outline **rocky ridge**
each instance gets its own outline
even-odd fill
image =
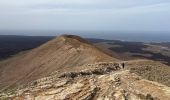
[[[129,70],[122,69],[119,63],[100,63],[84,65],[87,69],[86,69],[79,71],[72,72],[68,72],[61,74],[53,73],[49,76],[32,82],[25,86],[18,88],[13,95],[3,95],[3,97],[1,93],[1,98],[6,98],[14,100],[169,100],[170,98],[170,87],[160,84],[159,83],[146,80],[135,74],[130,72]],[[87,67],[88,65],[89,67],[88,69]]]

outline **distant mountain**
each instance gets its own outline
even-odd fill
[[[109,62],[110,61],[117,61],[117,59],[115,59],[109,56],[101,51],[90,43],[80,37],[71,35],[63,35],[61,36],[56,38],[44,44],[39,47],[29,51],[29,52],[22,54],[6,60],[0,63],[0,79],[1,77],[0,84],[1,82],[0,87],[1,90],[9,87],[29,82],[36,79],[43,77],[50,74],[51,73],[56,70],[64,70],[67,68],[72,68],[76,66],[81,66],[81,65],[93,63],[105,61]]]
[[[142,42],[133,42],[117,40],[109,40],[99,39],[89,38],[86,40],[92,43],[106,53],[115,58],[122,60],[128,60],[139,59],[143,58],[144,59],[148,59],[158,61],[160,61],[165,64],[170,65],[170,43],[168,42],[156,43],[152,42],[148,43]],[[10,58],[12,56],[20,55],[22,53],[29,52],[27,51],[33,49],[43,44],[56,37],[52,36],[22,36],[0,35],[0,60],[2,60]]]

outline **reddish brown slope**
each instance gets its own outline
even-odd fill
[[[107,55],[89,43],[85,40],[77,36],[69,35],[64,35],[52,40],[45,44],[27,53],[7,60],[0,63],[0,90],[4,89],[12,85],[21,84],[26,83],[31,81],[45,76],[56,70],[61,70],[68,67],[71,68],[75,66],[92,63],[105,61],[106,62],[115,61],[117,60]]]

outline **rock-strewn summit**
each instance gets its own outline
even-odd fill
[[[67,72],[59,75],[60,74],[53,74],[47,77],[42,78],[38,80],[36,80],[25,86],[19,88],[12,94],[9,93],[8,96],[5,94],[1,95],[5,97],[8,97],[8,99],[19,100],[169,100],[170,98],[170,87],[165,86],[160,84],[156,82],[149,81],[142,78],[135,74],[131,73],[127,70],[122,70],[118,63],[99,63],[97,64],[84,65],[85,69],[80,71]]]

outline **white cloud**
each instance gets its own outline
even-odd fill
[[[28,8],[36,9],[39,8],[44,9],[48,8],[54,9],[59,8],[79,9],[91,9],[95,8],[100,9],[113,9],[126,8],[142,6],[146,6],[155,4],[164,3],[164,2],[166,3],[169,1],[161,0],[128,0],[109,0],[0,0],[0,4],[1,10],[4,9],[12,9],[21,8],[19,9]]]
[[[128,30],[138,29],[136,30],[143,29],[151,30],[153,26],[158,27],[157,30],[161,30],[165,29],[164,24],[169,31],[168,26],[170,27],[169,21],[170,19],[170,1],[166,0],[0,0],[0,29],[57,29],[59,30],[62,29],[79,29],[83,30],[94,29],[94,30],[101,29],[106,30],[119,29],[124,29]],[[156,22],[162,22],[163,25],[157,25]],[[158,28],[161,27],[162,29]]]

